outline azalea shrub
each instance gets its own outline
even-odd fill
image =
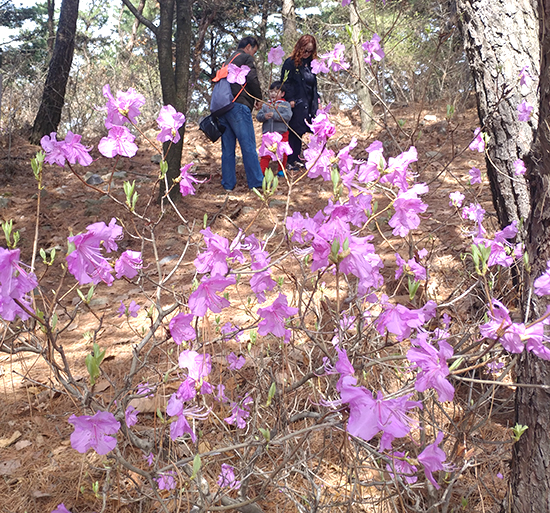
[[[130,503],[140,502],[139,511],[205,510],[221,507],[260,512],[275,503],[292,510],[343,509],[399,500],[405,512],[423,510],[444,500],[460,504],[459,479],[476,467],[479,454],[470,447],[482,427],[473,427],[487,397],[473,398],[466,373],[477,368],[494,384],[509,376],[513,355],[526,351],[550,360],[545,331],[549,313],[528,324],[514,321],[506,302],[506,291],[497,287],[498,278],[524,263],[523,247],[513,243],[518,227],[514,224],[489,235],[482,207],[458,190],[450,194],[447,215],[460,216],[472,247],[464,257],[470,280],[484,291],[484,316],[477,326],[465,327],[453,317],[453,308],[463,295],[439,305],[429,290],[431,250],[415,240],[428,206],[424,199],[430,188],[411,172],[419,156],[414,145],[395,156],[387,155],[380,140],[360,149],[355,138],[338,150],[332,139],[336,132],[328,104],[313,119],[302,175],[284,175],[290,195],[299,180],[322,179],[333,193],[325,207],[313,215],[295,210],[280,224],[275,218],[272,232],[253,233],[254,224],[236,229],[231,240],[216,233],[206,222],[202,229],[188,228],[187,239],[198,245],[195,255],[186,244],[171,271],[162,275],[158,258],[146,262],[142,254],[158,255],[154,236],[168,207],[178,209],[166,196],[153,219],[150,200],[140,202],[131,182],[123,185],[124,201],[113,190],[87,186],[111,198],[114,214],[76,234],[67,234],[67,253],[60,259],[41,251],[44,265],[64,265],[69,276],[63,286],[78,291],[77,308],[91,308],[95,291],[124,279],[143,291],[120,305],[117,314],[129,320],[144,312],[142,330],[134,330],[133,353],[123,380],[110,376],[103,363],[106,353],[99,335],[84,363],[88,379],[78,380],[63,345],[64,332],[75,322],[75,314],[60,322],[54,307],[67,308],[68,294],[38,292],[38,280],[6,233],[10,249],[0,248],[0,316],[11,335],[0,346],[7,353],[31,351],[45,359],[58,382],[74,400],[75,410],[68,415],[71,448],[80,453],[100,455],[108,472],[141,476],[143,488],[116,486],[103,475],[103,502],[123,497]],[[132,158],[137,150],[134,133],[145,98],[133,89],[115,94],[105,85],[107,133],[97,148],[105,158]],[[63,141],[54,132],[42,140],[43,151],[32,163],[40,187],[44,164],[67,166],[79,177],[77,167],[91,164],[90,150],[76,134],[68,133]],[[394,254],[395,274],[391,287],[382,272],[386,264],[377,248],[378,228],[384,221],[405,250]],[[158,142],[177,142],[186,116],[165,105],[158,116]],[[175,184],[183,196],[194,194],[198,178],[192,175],[192,163],[185,163]],[[280,180],[267,170],[262,190],[256,190],[265,213]],[[346,66],[342,47],[320,57],[319,70]],[[273,136],[264,140],[265,152],[277,161],[291,149]],[[384,58],[379,38],[375,37],[365,47],[368,62]],[[550,295],[550,265],[534,285],[534,294]],[[174,286],[184,263],[194,266],[193,283]],[[484,133],[477,129],[469,150],[484,151]],[[93,385],[104,378],[114,391],[108,400]],[[126,230],[131,232],[130,249],[118,251]],[[154,410],[139,411],[144,398],[156,401]],[[64,512],[73,500],[73,492],[53,511]],[[121,216],[130,216],[135,228],[122,228]],[[154,189],[165,178],[166,166],[163,160]],[[478,472],[493,476],[495,469],[488,465]],[[246,68],[231,71],[238,82]],[[162,365],[152,359],[159,351],[164,356]]]

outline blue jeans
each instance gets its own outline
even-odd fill
[[[236,141],[238,140],[240,146],[249,189],[262,187],[263,177],[258,157],[254,128],[250,109],[245,105],[235,102],[234,107],[219,118],[220,124],[225,127],[222,137],[222,186],[227,190],[233,190],[236,184],[236,164],[235,157]]]

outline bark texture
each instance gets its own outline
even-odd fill
[[[514,513],[550,513],[550,391],[542,388],[518,388],[516,395],[516,422],[529,427],[513,448],[510,503],[508,510]],[[527,227],[528,234],[526,244],[532,267],[528,278],[531,284],[545,269],[550,255],[550,128],[547,121],[550,117],[550,33],[548,27],[550,8],[550,0],[540,0],[539,7],[541,61],[539,122],[529,173],[529,180],[531,200],[531,214]],[[550,385],[550,362],[542,360],[530,354],[523,354],[518,369],[517,382],[522,383],[540,385]],[[530,318],[538,317],[544,313],[548,304],[547,298],[530,297]]]
[[[488,146],[487,171],[490,181],[494,205],[502,227],[514,221],[527,221],[530,211],[530,200],[527,180],[515,174],[513,164],[516,159],[525,159],[530,152],[535,135],[538,116],[536,83],[527,91],[522,92],[519,82],[519,74],[524,66],[529,66],[529,71],[536,81],[539,67],[539,29],[537,11],[537,0],[456,0],[460,28],[463,35],[466,52],[475,83],[479,117],[483,130],[491,136]],[[528,122],[519,122],[517,107],[524,100],[536,109]],[[525,231],[519,237],[525,238]]]
[[[42,99],[31,133],[30,140],[33,144],[38,144],[43,136],[52,132],[56,132],[60,121],[64,102],[65,94],[74,52],[76,25],[78,16],[79,0],[62,0],[60,15],[55,43],[47,77],[45,82]]]

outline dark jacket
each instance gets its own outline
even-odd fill
[[[285,100],[289,102],[295,101],[293,109],[293,116],[289,124],[300,136],[306,132],[312,132],[305,122],[311,122],[312,118],[316,115],[318,108],[319,98],[316,75],[311,72],[311,58],[303,59],[302,63],[298,68],[290,57],[285,60],[281,72],[281,81],[284,81],[285,87]]]
[[[234,95],[240,94],[235,101],[235,102],[243,104],[249,107],[252,112],[253,110],[256,99],[262,99],[262,93],[260,83],[258,77],[254,59],[251,55],[246,53],[241,49],[237,49],[225,63],[227,66],[230,62],[239,67],[244,65],[248,66],[250,70],[246,77],[246,82],[244,90],[239,94],[239,91],[241,91],[242,85],[235,83],[231,84],[231,88]]]

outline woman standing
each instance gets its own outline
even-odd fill
[[[285,85],[286,91],[285,100],[289,102],[293,109],[293,115],[289,124],[289,143],[293,151],[288,157],[288,165],[296,168],[301,153],[303,133],[312,132],[306,122],[310,122],[317,112],[319,100],[316,75],[311,71],[311,61],[317,57],[317,44],[313,35],[304,35],[298,40],[290,57],[285,60],[281,72],[281,80]]]

